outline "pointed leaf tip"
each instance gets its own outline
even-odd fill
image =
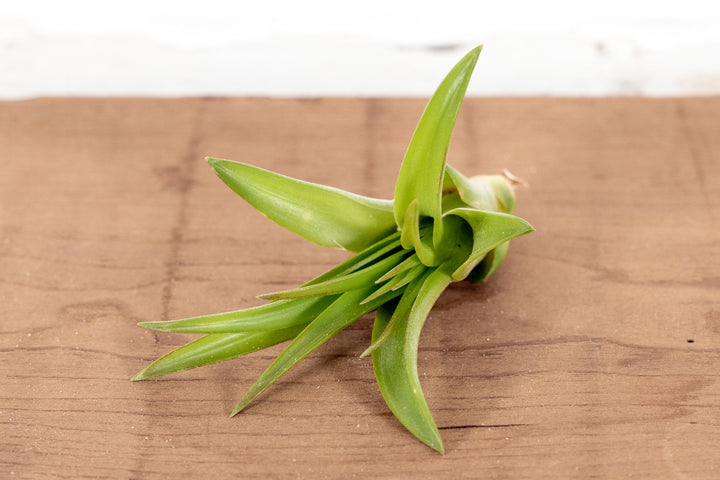
[[[484,45],[481,44],[472,49],[468,52],[467,56],[474,56],[476,60],[478,58],[484,46]]]
[[[225,162],[230,162],[227,160],[219,159],[211,157],[206,157],[206,161],[207,161],[211,168],[217,172],[218,168],[222,168],[222,167]]]

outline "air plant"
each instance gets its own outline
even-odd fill
[[[243,310],[179,320],[139,323],[143,327],[161,332],[196,333],[205,335],[162,357],[138,373],[132,380],[141,380],[204,365],[223,361],[292,340],[243,396],[231,414],[236,415],[303,358],[360,317],[376,311],[371,343],[361,356],[370,354],[380,391],[391,411],[412,434],[436,451],[443,452],[443,443],[421,390],[417,369],[418,340],[426,317],[441,293],[454,281],[482,282],[497,269],[507,253],[509,239],[534,231],[527,221],[512,215],[515,203],[514,179],[507,175],[491,175],[468,178],[446,164],[446,155],[453,127],[481,48],[477,47],[460,60],[440,85],[425,109],[403,160],[392,201],[364,197],[332,188],[293,179],[242,163],[212,158],[207,160],[218,176],[232,189],[271,220],[321,246],[348,250],[356,254],[341,264],[298,288],[259,296],[269,303]]]

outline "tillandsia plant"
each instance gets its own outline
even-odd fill
[[[333,188],[300,181],[245,164],[219,159],[207,159],[218,176],[233,190],[270,219],[320,246],[340,248],[356,253],[350,259],[296,289],[260,295],[270,303],[248,309],[181,320],[139,323],[146,328],[163,332],[196,333],[205,335],[162,357],[137,374],[132,380],[141,380],[229,359],[292,340],[244,395],[231,414],[237,414],[304,357],[363,315],[376,311],[371,343],[362,355],[371,354],[375,375],[381,392],[389,408],[409,431],[431,448],[443,453],[443,443],[421,390],[417,369],[418,338],[426,318],[441,293],[453,282],[465,280],[481,282],[493,273],[504,259],[510,239],[534,231],[527,221],[512,215],[515,202],[512,176],[493,175],[468,178],[446,164],[446,155],[454,124],[481,47],[470,51],[444,79],[426,107],[410,143],[396,182],[394,201],[363,197]]]

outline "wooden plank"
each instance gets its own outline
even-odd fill
[[[444,294],[425,325],[419,358],[424,390],[447,447],[442,457],[416,441],[389,413],[375,385],[370,360],[357,358],[369,342],[371,318],[364,318],[310,356],[236,419],[226,417],[239,397],[279,349],[139,384],[128,379],[150,361],[190,337],[150,333],[135,326],[138,321],[181,317],[251,306],[259,293],[293,286],[327,269],[347,255],[311,245],[265,220],[223,186],[201,159],[206,155],[242,160],[290,175],[374,196],[389,197],[407,143],[425,103],[419,100],[115,99],[48,99],[0,104],[0,478],[281,478],[717,478],[720,465],[718,420],[720,412],[720,232],[717,227],[720,207],[720,98],[693,99],[471,99],[460,114],[449,161],[466,173],[491,173],[507,168],[531,184],[518,193],[518,213],[536,226],[538,232],[514,241],[505,264],[486,285],[457,284]]]

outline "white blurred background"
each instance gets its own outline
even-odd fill
[[[479,43],[485,46],[468,94],[476,96],[687,96],[720,94],[720,0],[651,1],[607,0],[600,2],[561,0],[478,1],[436,0],[343,2],[326,0],[205,1],[127,0],[122,2],[37,0],[3,1],[0,10],[0,99],[18,99],[45,96],[306,96],[428,96],[449,68],[468,50]]]

